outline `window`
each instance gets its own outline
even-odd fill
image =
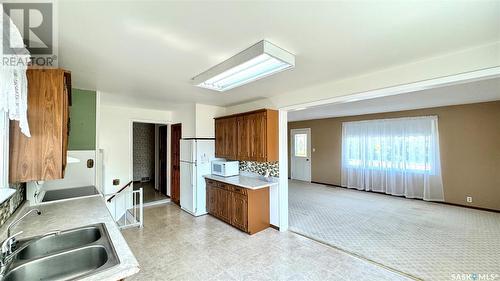
[[[8,188],[8,173],[9,153],[8,138],[9,140],[8,133],[8,129],[9,123],[7,113],[0,111],[0,188]]]
[[[346,187],[395,195],[434,201],[444,201],[440,164],[438,125],[436,116],[426,116],[423,117],[399,118],[342,123],[342,166],[341,185]]]
[[[307,134],[295,134],[294,137],[294,156],[297,157],[307,157]]]
[[[372,169],[399,170],[409,172],[432,172],[435,164],[435,160],[440,155],[436,155],[437,147],[437,131],[433,129],[435,127],[429,118],[421,117],[419,118],[401,118],[352,122],[347,122],[343,124],[343,164],[347,167],[355,168]]]
[[[353,167],[364,167],[374,169],[393,169],[417,171],[431,171],[431,164],[426,160],[430,158],[430,136],[416,135],[407,137],[397,136],[368,136],[363,140],[358,137],[350,137],[345,139],[348,153],[346,160],[347,165]],[[362,144],[364,149],[360,149]]]

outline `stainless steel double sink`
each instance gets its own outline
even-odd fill
[[[44,237],[40,236],[32,237],[27,239],[19,240],[16,248],[20,249],[25,246],[12,260],[5,270],[2,280],[8,281],[17,280],[73,280],[89,276],[119,264],[119,260],[106,228],[105,224],[96,224],[78,228],[62,231],[60,233]]]

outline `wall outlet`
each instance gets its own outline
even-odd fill
[[[118,179],[113,179],[113,185],[116,186],[120,184],[120,180]]]
[[[473,201],[471,196],[467,196],[466,198],[466,202],[468,203],[472,203]]]

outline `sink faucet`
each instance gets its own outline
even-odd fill
[[[11,237],[11,232],[12,228],[16,225],[27,216],[32,213],[36,212],[37,215],[41,215],[41,212],[37,209],[31,209],[18,219],[9,224],[7,232],[7,236],[8,238]]]
[[[0,278],[4,276],[5,271],[9,264],[17,254],[23,250],[30,245],[48,236],[59,235],[61,231],[57,230],[58,231],[52,231],[44,234],[35,238],[29,240],[22,244],[22,246],[18,248],[13,251],[13,249],[16,245],[15,237],[23,233],[22,231],[19,232],[13,235],[8,237],[2,244],[1,248],[0,263]]]
[[[11,235],[11,231],[13,228],[15,226],[28,215],[35,212],[39,215],[42,213],[37,209],[31,209],[18,219],[9,224],[7,232],[7,238],[3,241],[1,245],[0,258],[0,265],[3,269],[4,261],[5,263],[5,258],[13,253],[13,250],[16,246],[17,242],[15,237],[23,233],[22,232],[22,231],[17,233],[13,235]]]

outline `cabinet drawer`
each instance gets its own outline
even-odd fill
[[[230,186],[232,187],[232,191],[236,193],[242,194],[243,195],[247,195],[247,189],[242,187],[234,186]]]

